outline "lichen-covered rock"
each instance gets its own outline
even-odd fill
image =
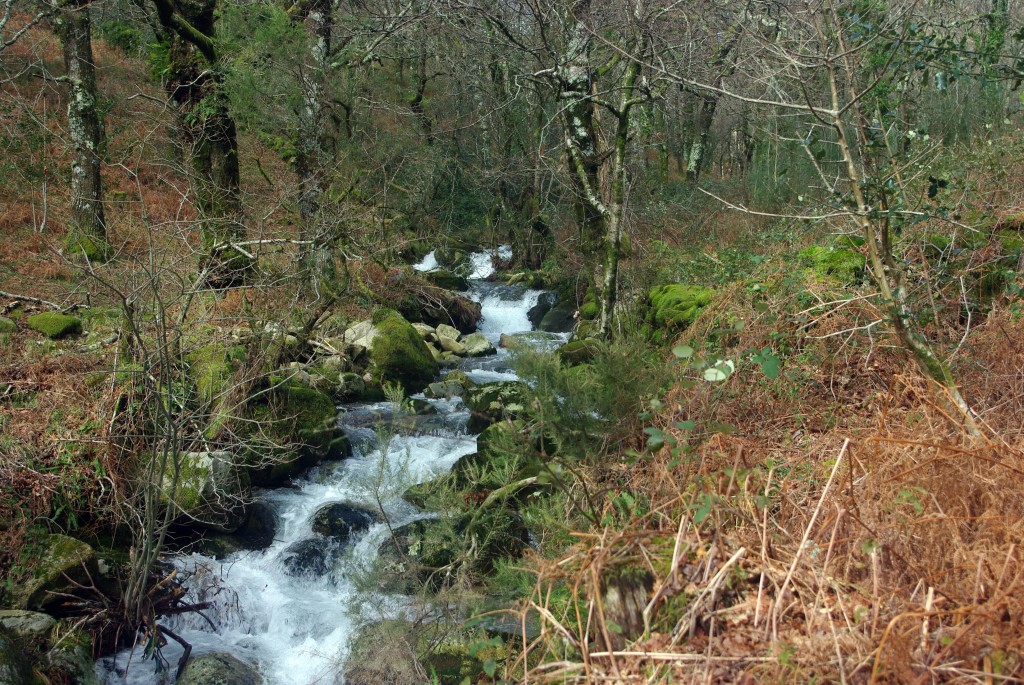
[[[239,528],[245,521],[247,496],[249,491],[250,479],[247,470],[240,467],[232,453],[225,451],[183,453],[177,460],[177,466],[169,464],[164,473],[161,485],[161,498],[164,504],[174,506],[181,521],[203,528],[229,533]]]
[[[648,316],[648,323],[657,328],[684,328],[692,323],[700,313],[713,299],[714,291],[708,288],[693,285],[671,284],[652,288],[649,292],[650,309]]]
[[[462,334],[459,330],[452,326],[445,324],[439,324],[434,328],[438,338],[448,338],[454,340],[459,340]]]
[[[460,341],[465,350],[465,354],[470,357],[477,357],[491,355],[496,353],[496,349],[490,342],[482,332],[476,332],[465,336]]]
[[[831,247],[813,246],[800,250],[799,255],[816,273],[822,276],[830,277],[845,285],[856,283],[863,278],[866,260],[864,255],[856,250]]]
[[[382,382],[390,381],[400,383],[407,394],[419,392],[431,382],[437,374],[438,366],[426,344],[417,331],[400,315],[392,310],[383,310],[374,319],[380,334],[375,338],[371,355],[375,376]]]
[[[261,676],[254,667],[229,654],[218,653],[199,656],[190,658],[177,681],[177,685],[254,685],[262,682]]]
[[[52,312],[45,312],[30,316],[27,320],[29,327],[52,339],[59,339],[80,333],[82,329],[82,322],[78,317]]]
[[[441,336],[443,337],[439,337],[438,344],[442,351],[443,352],[449,352],[458,356],[465,356],[467,352],[466,348],[454,338]]]
[[[9,602],[13,608],[34,610],[43,608],[51,603],[64,600],[53,594],[71,591],[78,584],[86,585],[98,574],[97,559],[94,550],[85,542],[60,534],[52,534],[45,538],[42,545],[42,552],[31,560],[31,567],[27,574],[8,591]]]
[[[0,627],[19,637],[36,637],[46,634],[56,622],[54,618],[44,613],[25,610],[11,609],[13,610],[0,610]]]
[[[433,382],[424,390],[424,394],[427,398],[436,399],[450,399],[457,396],[461,396],[465,391],[464,386],[456,381],[446,381]]]
[[[436,334],[436,331],[434,327],[427,324],[417,322],[413,322],[412,325],[425,340],[429,340],[431,336]]]
[[[368,350],[372,350],[374,341],[379,333],[373,322],[369,321],[361,321],[353,325],[344,332],[344,341],[348,344],[357,345]]]

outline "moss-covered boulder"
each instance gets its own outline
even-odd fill
[[[255,668],[231,655],[222,654],[209,654],[190,658],[177,681],[177,685],[251,685],[262,682],[262,678]]]
[[[13,609],[42,609],[51,604],[65,601],[67,598],[56,596],[60,593],[73,592],[77,584],[87,586],[91,584],[90,578],[97,578],[98,572],[96,552],[86,543],[62,534],[51,534],[41,541],[41,551],[30,559],[27,573],[9,589],[7,600]]]
[[[397,382],[405,389],[406,395],[421,391],[433,380],[438,371],[438,366],[423,339],[412,325],[399,314],[391,310],[383,310],[373,317],[378,333],[371,352],[371,357],[375,377],[382,382]]]
[[[46,655],[46,659],[52,669],[56,670],[61,675],[77,685],[100,685],[100,681],[95,672],[92,654],[92,639],[86,631],[77,626],[73,620],[61,620],[53,629],[50,638],[51,648]]]
[[[863,254],[852,249],[817,246],[813,246],[800,250],[799,257],[818,275],[831,278],[842,284],[847,285],[859,282],[864,277],[866,260]]]
[[[602,350],[602,344],[597,340],[588,338],[588,339],[575,340],[565,344],[557,350],[556,354],[565,366],[574,366],[588,363],[594,359]]]
[[[682,329],[693,323],[703,309],[711,303],[715,294],[712,289],[695,285],[671,284],[652,288],[648,295],[650,307],[647,319],[649,324],[656,328]]]
[[[469,285],[466,275],[460,275],[446,269],[435,269],[430,271],[424,272],[424,277],[432,284],[445,290],[458,291],[468,291]]]
[[[169,464],[163,476],[161,491],[162,503],[166,506],[173,506],[180,521],[201,528],[230,533],[238,529],[246,521],[246,506],[250,482],[248,470],[239,465],[234,455],[225,450],[182,453],[177,460],[177,465]]]
[[[78,317],[52,312],[46,312],[29,316],[27,322],[29,327],[52,339],[59,339],[80,333],[82,329],[82,322]]]
[[[89,262],[96,264],[103,263],[109,260],[113,253],[111,246],[103,237],[80,231],[70,231],[64,242],[67,251],[73,256],[80,257]]]
[[[0,316],[0,334],[8,334],[13,333],[17,331],[17,326],[15,322],[11,319],[5,316]]]
[[[283,378],[271,377],[273,388],[267,401],[252,408],[252,426],[258,427],[258,433],[248,436],[245,463],[251,467],[251,480],[254,485],[274,487],[297,475],[304,469],[317,465],[326,460],[339,460],[351,456],[351,445],[343,430],[337,426],[337,411],[333,398],[320,390],[289,384]]]

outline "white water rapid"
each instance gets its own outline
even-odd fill
[[[273,544],[264,551],[236,553],[220,560],[196,554],[173,560],[182,572],[193,574],[189,584],[199,601],[211,601],[213,608],[205,612],[213,625],[194,613],[162,620],[193,646],[193,655],[227,652],[257,667],[267,685],[337,685],[343,682],[344,661],[358,629],[365,623],[400,613],[407,598],[376,591],[370,573],[379,546],[389,536],[386,524],[376,523],[346,547],[328,549],[322,575],[290,575],[287,563],[295,558],[295,546],[317,538],[311,528],[311,517],[320,507],[337,502],[376,508],[379,501],[393,528],[429,515],[400,499],[407,487],[442,475],[461,457],[476,451],[476,436],[465,434],[468,415],[460,400],[429,400],[438,413],[423,417],[416,432],[396,435],[383,455],[373,426],[376,419],[392,411],[390,403],[341,406],[338,420],[353,442],[354,454],[350,459],[312,469],[289,488],[256,491],[256,498],[271,508],[278,523]],[[468,296],[482,303],[481,329],[496,346],[502,333],[520,333],[533,330],[527,313],[537,304],[542,292],[483,281],[494,273],[490,252],[472,255],[474,271]],[[181,648],[173,641],[163,650],[164,664],[143,657],[141,648],[98,661],[95,672],[106,685],[162,685],[172,683]],[[477,382],[514,379],[506,349],[494,356],[463,361],[459,366]],[[539,334],[533,344],[551,347],[564,341],[564,336]],[[416,269],[437,268],[433,252]],[[507,258],[507,246],[498,251]]]

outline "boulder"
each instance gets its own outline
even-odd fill
[[[53,603],[63,602],[64,598],[56,597],[54,593],[74,592],[75,584],[91,585],[90,578],[95,578],[99,572],[95,551],[85,542],[60,534],[51,534],[41,542],[42,551],[32,559],[31,567],[21,581],[9,589],[8,602],[13,608],[36,610]]]
[[[431,336],[435,334],[435,328],[427,324],[416,322],[412,323],[412,325],[425,341],[431,339]]]
[[[366,383],[363,377],[359,374],[352,372],[344,372],[339,375],[339,382],[337,392],[341,397],[346,399],[359,396],[363,393],[366,387]]]
[[[282,561],[285,573],[294,577],[308,577],[313,578],[325,576],[333,570],[334,564],[342,549],[341,545],[333,539],[317,536],[294,543],[286,549]]]
[[[161,499],[164,504],[174,506],[177,510],[179,518],[202,528],[228,533],[233,532],[245,522],[245,503],[249,490],[250,481],[248,471],[237,464],[233,455],[226,451],[182,453],[178,459],[176,483],[174,465],[169,464],[163,476],[161,487]]]
[[[468,350],[464,346],[453,338],[449,337],[439,337],[438,344],[443,352],[450,352],[455,355],[460,356],[466,356]]]
[[[594,359],[602,350],[602,346],[599,341],[592,339],[581,339],[572,341],[564,345],[557,350],[556,354],[565,366],[573,366],[588,363]]]
[[[342,503],[333,503],[320,508],[314,514],[312,520],[312,530],[319,535],[331,538],[342,544],[348,542],[353,535],[365,531],[379,519],[376,512],[363,507]]]
[[[510,350],[521,349],[524,347],[523,342],[516,337],[502,332],[499,339],[499,347]]]
[[[82,323],[80,318],[55,312],[45,312],[37,314],[28,317],[27,322],[29,327],[52,339],[59,339],[80,333],[82,329]]]
[[[442,268],[438,268],[423,273],[423,276],[432,284],[442,289],[453,291],[466,291],[469,287],[469,283],[465,275],[456,274],[449,270]]]
[[[381,382],[389,381],[401,384],[407,395],[419,392],[433,380],[437,373],[438,367],[427,345],[416,330],[399,314],[391,310],[383,310],[374,316],[378,331],[371,354],[376,376]]]
[[[461,343],[465,350],[467,356],[473,357],[477,357],[495,354],[496,350],[483,333],[477,332],[465,336],[461,339]]]
[[[372,351],[374,342],[379,332],[376,326],[370,321],[360,321],[344,331],[343,338],[347,344],[357,345],[368,350]]]
[[[553,292],[544,292],[538,298],[537,302],[528,312],[527,316],[534,328],[539,328],[540,324],[545,316],[557,303],[557,295]]]
[[[457,396],[461,396],[465,391],[464,385],[456,381],[449,381],[448,380],[431,383],[424,391],[424,395],[429,398],[434,399],[450,399]]]
[[[10,633],[0,629],[0,685],[29,685],[38,682],[33,676],[30,664],[23,648]]]
[[[54,618],[44,613],[16,609],[12,610],[0,610],[0,629],[4,629],[16,636],[33,638],[46,634],[56,622]]]
[[[52,630],[50,642],[54,645],[45,656],[51,667],[77,685],[100,685],[100,680],[95,672],[92,654],[92,640],[87,632],[76,625],[74,620],[64,619]]]
[[[443,323],[436,326],[435,331],[439,339],[448,338],[454,340],[459,340],[462,334],[459,330],[452,326]]]
[[[858,250],[834,247],[812,246],[800,250],[799,255],[803,261],[813,269],[818,275],[831,278],[845,286],[859,282],[863,277],[865,272],[866,257]]]
[[[563,303],[552,307],[543,317],[537,327],[538,330],[546,332],[563,333],[572,331],[575,323],[575,318],[576,308],[574,304],[568,303]]]
[[[190,658],[175,685],[252,685],[262,682],[262,678],[254,667],[229,654],[223,653],[215,653]]]

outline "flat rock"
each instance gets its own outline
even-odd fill
[[[459,330],[452,326],[445,324],[439,324],[435,330],[439,338],[449,338],[453,340],[459,340],[461,334]]]
[[[44,613],[22,610],[0,610],[0,626],[13,634],[21,637],[36,636],[42,635],[48,632],[56,622],[54,618]]]
[[[472,357],[491,355],[496,353],[496,349],[490,342],[483,333],[477,332],[463,337],[461,343],[466,351],[466,355]]]

